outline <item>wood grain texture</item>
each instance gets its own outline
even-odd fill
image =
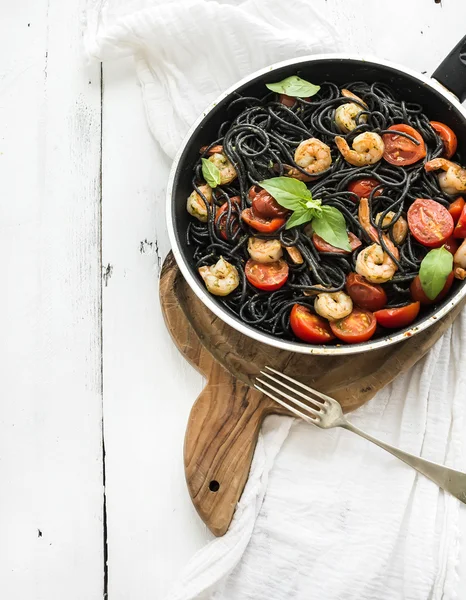
[[[10,600],[101,600],[104,592],[103,479],[100,314],[100,222],[100,66],[86,67],[82,58],[80,21],[85,2],[81,0],[26,0],[19,3],[2,2],[0,72],[0,252],[3,278],[0,299],[0,357],[1,369],[0,392],[0,597]]]
[[[170,253],[163,265],[160,284],[161,304],[167,326],[179,350],[207,378],[207,384],[195,402],[187,426],[184,450],[185,474],[192,501],[202,519],[216,536],[222,536],[227,530],[246,481],[261,424],[268,414],[287,414],[285,410],[250,387],[261,369],[267,365],[281,370],[307,384],[331,395],[339,401],[345,413],[354,410],[369,400],[381,389],[420,360],[451,324],[464,304],[458,306],[443,319],[428,329],[401,343],[367,353],[350,356],[309,356],[281,351],[247,338],[221,321],[206,308],[187,285]]]

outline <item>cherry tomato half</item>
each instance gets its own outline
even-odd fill
[[[466,238],[466,203],[463,208],[462,212],[456,225],[454,231],[454,237],[457,238]]]
[[[449,160],[455,153],[457,148],[457,137],[453,130],[449,127],[443,123],[435,121],[431,121],[430,124],[432,127],[441,138],[444,145],[444,149],[443,156]]]
[[[312,236],[312,240],[316,248],[319,252],[336,253],[350,254],[350,252],[346,250],[336,247],[330,244],[314,233]],[[354,234],[352,232],[348,232],[348,240],[352,251],[360,247],[362,244],[361,240]]]
[[[388,133],[383,135],[383,139],[385,146],[383,157],[390,164],[402,166],[410,165],[422,159],[426,156],[426,149],[424,141],[420,133],[410,126],[406,124],[397,124],[388,128],[396,133],[390,134]],[[396,134],[397,131],[408,134],[419,142],[419,146],[408,138]]]
[[[432,300],[428,298],[423,289],[422,286],[419,275],[415,277],[410,286],[410,290],[412,299],[419,302],[424,305],[428,305],[436,303],[442,300],[448,293],[453,283],[454,279],[454,270],[448,276],[445,284],[443,288],[436,298]]]
[[[330,323],[331,329],[335,336],[344,341],[350,343],[358,343],[366,341],[372,337],[376,329],[376,320],[373,313],[367,310],[358,308],[354,308],[352,312],[347,317]]]
[[[450,253],[454,255],[459,247],[459,243],[454,237],[450,237],[445,241],[444,245],[445,249],[449,251]]]
[[[374,188],[375,188],[381,184],[374,178],[365,178],[352,181],[348,186],[348,191],[355,193],[360,199],[364,197],[369,198],[370,194]],[[379,189],[374,193],[374,197],[378,197],[383,193],[383,189]]]
[[[389,308],[377,311],[374,314],[376,319],[379,324],[386,328],[400,328],[405,327],[414,321],[419,314],[420,306],[420,302],[416,301],[408,305],[397,308]]]
[[[312,313],[307,307],[297,304],[295,304],[292,309],[290,317],[290,324],[293,332],[300,340],[313,344],[324,344],[336,338],[332,333],[328,321],[317,315]]]
[[[458,221],[465,205],[465,201],[462,197],[458,197],[456,200],[451,203],[449,208],[448,210],[452,217],[455,224]]]
[[[249,259],[246,264],[245,269],[245,274],[248,280],[253,286],[265,291],[275,291],[282,287],[287,282],[289,271],[289,265],[282,259],[272,263],[265,264]]]
[[[241,218],[250,226],[258,231],[262,233],[271,233],[277,231],[280,227],[284,225],[286,221],[284,218],[278,218],[266,219],[259,216],[255,214],[251,208],[248,208],[243,210],[241,214]]]
[[[370,311],[374,311],[379,310],[387,304],[387,296],[382,286],[370,283],[363,277],[355,273],[350,273],[346,279],[346,291],[353,301],[355,305]]]
[[[448,210],[439,203],[430,199],[416,199],[409,209],[407,214],[409,229],[418,242],[430,248],[435,248],[439,247],[452,235],[454,226],[453,219]]]
[[[215,218],[215,222],[218,230],[223,239],[228,240],[226,229],[226,217],[222,219],[222,215],[227,212],[228,208],[228,202],[225,202],[218,210]],[[239,206],[241,201],[239,196],[235,196],[230,199],[232,206],[232,213],[236,205]],[[234,223],[232,228],[234,233],[238,230],[239,226],[238,223]]]
[[[289,107],[289,108],[293,107],[296,103],[297,101],[296,97],[290,96],[286,94],[279,94],[279,102],[285,106]],[[303,100],[307,100],[311,99],[308,96],[307,98],[303,98]]]
[[[269,219],[276,217],[286,217],[289,211],[283,207],[264,189],[254,185],[249,191],[249,197],[252,202],[252,209],[254,214],[262,218]]]

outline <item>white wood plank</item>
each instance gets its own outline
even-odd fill
[[[83,0],[23,0],[23,2],[2,2],[0,72],[0,252],[4,283],[0,301],[0,361],[2,368],[0,387],[0,597],[10,600],[92,600],[103,598],[103,569],[100,308],[100,67],[86,69],[82,60],[80,25]]]
[[[210,537],[191,504],[184,480],[182,453],[185,426],[191,405],[201,388],[201,377],[184,360],[173,345],[164,325],[158,301],[158,278],[161,261],[169,249],[164,216],[164,196],[169,164],[148,131],[132,61],[104,64],[103,137],[103,266],[111,274],[103,293],[104,395],[109,566],[109,597],[113,600],[141,600],[161,598],[190,556]]]

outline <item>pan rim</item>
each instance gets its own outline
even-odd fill
[[[171,168],[167,185],[166,202],[166,219],[170,244],[174,257],[183,276],[195,294],[207,308],[225,323],[249,338],[281,350],[303,354],[326,355],[353,355],[382,348],[410,338],[431,326],[451,311],[466,295],[466,284],[459,289],[449,302],[424,321],[405,330],[380,339],[352,345],[318,346],[283,340],[261,332],[234,318],[214,301],[193,275],[181,252],[175,231],[174,204],[173,192],[176,175],[181,158],[194,133],[210,112],[222,101],[242,86],[278,69],[313,62],[328,60],[332,61],[339,60],[367,63],[372,63],[377,66],[385,66],[416,79],[441,95],[460,112],[466,121],[466,108],[462,106],[457,97],[441,84],[431,77],[419,73],[403,65],[368,55],[336,53],[326,53],[305,56],[281,61],[256,71],[238,81],[217,97],[202,113],[190,128],[177,152]]]

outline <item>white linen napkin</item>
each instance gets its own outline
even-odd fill
[[[211,542],[192,558],[167,600],[185,600],[197,598],[229,599],[376,600],[452,600],[458,597],[459,512],[464,506],[395,458],[349,432],[338,430],[322,431],[288,418],[269,417],[262,430],[248,481],[227,535]],[[87,13],[86,47],[89,55],[103,60],[133,53],[141,85],[150,129],[167,154],[173,158],[186,131],[203,109],[231,84],[252,71],[282,59],[339,49],[332,29],[310,8],[308,0],[221,2],[202,0],[93,0]],[[357,426],[408,451],[461,470],[466,470],[466,450],[464,441],[466,373],[460,366],[466,352],[466,313],[421,362],[350,417]]]

